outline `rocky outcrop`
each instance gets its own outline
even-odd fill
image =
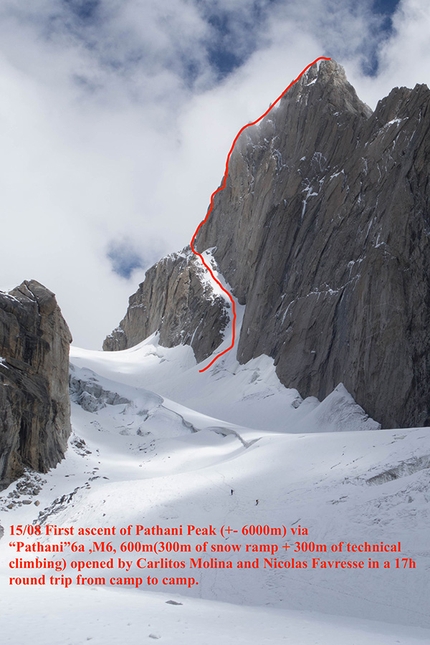
[[[240,303],[247,305],[237,347],[237,357],[241,364],[263,353],[274,358],[279,378],[285,386],[297,388],[303,397],[313,395],[323,399],[341,382],[370,416],[386,427],[408,427],[430,425],[430,181],[430,90],[423,84],[412,89],[396,88],[372,111],[360,101],[340,65],[328,60],[312,67],[258,126],[244,130],[232,155],[225,189],[216,195],[211,216],[197,237],[196,246],[200,253],[211,247],[221,272]],[[193,315],[196,321],[203,315],[205,304],[201,301]],[[172,299],[164,315],[174,315],[176,300]],[[205,335],[192,345],[197,356]],[[142,340],[147,330],[142,330],[133,340]]]
[[[148,270],[144,282],[140,284],[137,292],[130,297],[126,315],[117,328],[104,340],[103,349],[110,351],[126,349],[135,345],[156,331],[160,333],[159,342],[166,347],[172,347],[181,344],[189,344],[193,348],[197,361],[203,360],[213,352],[223,339],[223,332],[229,320],[225,299],[215,294],[205,273],[189,249],[182,252],[169,255]]]
[[[37,282],[33,280],[24,282],[18,287],[8,293],[0,293],[0,490],[22,474],[26,466],[40,472],[46,472],[63,458],[71,430],[70,421],[70,406],[68,390],[69,346],[72,339],[68,327],[63,318],[53,293]]]

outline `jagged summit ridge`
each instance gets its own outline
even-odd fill
[[[426,86],[395,89],[372,112],[357,96],[338,63],[327,61],[314,66],[297,82],[259,126],[244,131],[232,155],[225,189],[216,195],[212,215],[197,237],[196,246],[200,252],[215,246],[214,258],[238,301],[246,306],[236,354],[241,364],[264,353],[274,358],[279,378],[287,387],[296,387],[303,396],[314,395],[322,399],[341,382],[370,415],[388,428],[430,424],[428,384],[430,342],[429,165],[430,92]],[[167,288],[160,283],[156,290]]]

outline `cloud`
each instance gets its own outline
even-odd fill
[[[210,193],[221,183],[226,153],[237,131],[245,123],[258,117],[304,66],[319,55],[331,55],[343,64],[363,99],[372,105],[396,84],[428,81],[429,57],[426,47],[430,12],[423,0],[403,0],[394,15],[392,32],[383,27],[383,16],[372,13],[372,3],[332,0],[289,1],[271,0],[33,0],[30,4],[15,0],[3,0],[0,9],[0,129],[2,144],[0,155],[2,227],[0,262],[1,287],[13,287],[24,279],[37,278],[56,293],[77,344],[96,348],[124,315],[128,298],[143,278],[145,266],[165,253],[184,248],[207,209]],[[372,57],[380,61],[374,77],[367,76]]]
[[[106,256],[110,262],[112,271],[120,277],[129,280],[136,270],[147,270],[161,255],[156,243],[149,244],[144,245],[140,243],[138,244],[133,240],[125,236],[120,239],[111,240],[107,249]]]
[[[402,83],[408,86],[429,81],[430,54],[428,34],[430,33],[430,5],[423,0],[404,0],[400,5],[393,19],[394,37],[384,43],[381,52],[381,76],[388,82]]]
[[[375,107],[377,101],[387,95],[393,87],[399,86],[414,87],[416,83],[424,83],[430,86],[430,51],[428,45],[428,35],[430,27],[430,7],[425,0],[401,0],[396,3],[396,9],[391,18],[392,26],[390,33],[377,34],[377,45],[378,67],[377,74],[372,77],[363,75],[363,71],[354,60],[349,61],[347,68],[350,81],[354,84],[360,95],[371,107]]]
[[[135,269],[141,269],[145,266],[145,262],[140,251],[134,247],[130,240],[125,239],[120,241],[111,241],[107,254],[108,259],[111,261],[113,271],[121,277],[129,279]]]

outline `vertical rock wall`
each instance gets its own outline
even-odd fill
[[[323,400],[341,381],[368,414],[387,428],[430,425],[430,93],[426,85],[395,89],[372,111],[360,100],[341,66],[330,60],[310,68],[258,126],[244,130],[231,157],[225,189],[216,195],[212,214],[197,236],[196,246],[200,253],[210,249],[219,269],[238,301],[246,307],[236,353],[241,364],[262,354],[273,356],[280,381],[287,387],[296,387],[303,397],[314,395]],[[188,298],[190,262],[164,260],[149,270],[143,287],[130,301],[129,311],[114,339],[120,342],[125,334],[128,348],[159,328],[161,343],[169,346],[183,342],[191,344],[198,361],[215,349],[222,337],[217,331],[216,311],[197,289]],[[108,337],[104,348],[116,349]]]
[[[0,490],[21,475],[26,465],[42,473],[53,467],[63,458],[71,430],[70,421],[70,405],[68,387],[69,349],[71,334],[58,306],[54,294],[39,283],[33,280],[24,282],[9,293],[0,293]]]
[[[284,386],[297,388],[302,396],[315,395],[322,400],[341,382],[365,410],[385,427],[408,427],[430,425],[430,93],[426,86],[395,89],[379,103],[373,114],[357,97],[340,66],[332,61],[314,67],[287,93],[276,110],[260,126],[242,135],[232,157],[226,189],[217,195],[213,213],[197,239],[198,250],[216,246],[215,257],[222,273],[246,309],[238,346],[238,360],[243,363],[263,353],[274,357],[278,375]]]

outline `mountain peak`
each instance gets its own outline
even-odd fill
[[[354,88],[348,81],[344,68],[333,59],[316,62],[284,96],[282,100],[287,103],[304,99],[306,105],[315,105],[322,102],[322,109],[329,109],[340,114],[349,113],[367,118],[372,114],[372,109],[359,99]]]
[[[296,388],[302,396],[326,397],[341,382],[370,416],[386,427],[421,426],[430,423],[428,388],[425,377],[430,359],[430,252],[428,228],[428,205],[430,200],[428,176],[430,114],[427,88],[394,90],[373,112],[358,97],[340,65],[331,59],[312,66],[258,125],[243,132],[231,156],[225,188],[216,194],[211,215],[197,236],[196,247],[200,253],[211,252],[219,270],[239,304],[246,305],[236,347],[238,362],[244,363],[263,354],[274,358],[278,377],[285,386]],[[185,326],[197,358],[201,358],[222,338],[222,330],[211,334],[207,294],[190,308],[184,308],[185,292],[182,299],[174,296],[168,305],[174,313],[198,322]],[[129,310],[134,328],[163,302],[163,293],[176,293],[175,281],[157,282],[146,278]],[[169,311],[159,313],[162,326],[169,318]],[[125,337],[132,325],[124,321]],[[197,269],[187,262],[188,268],[194,276]],[[153,277],[162,276],[161,265]]]
[[[343,83],[343,84],[348,83],[345,70],[344,70],[343,66],[338,63],[333,59],[321,61],[318,67],[318,76],[321,81],[329,81],[336,82],[340,84]]]

